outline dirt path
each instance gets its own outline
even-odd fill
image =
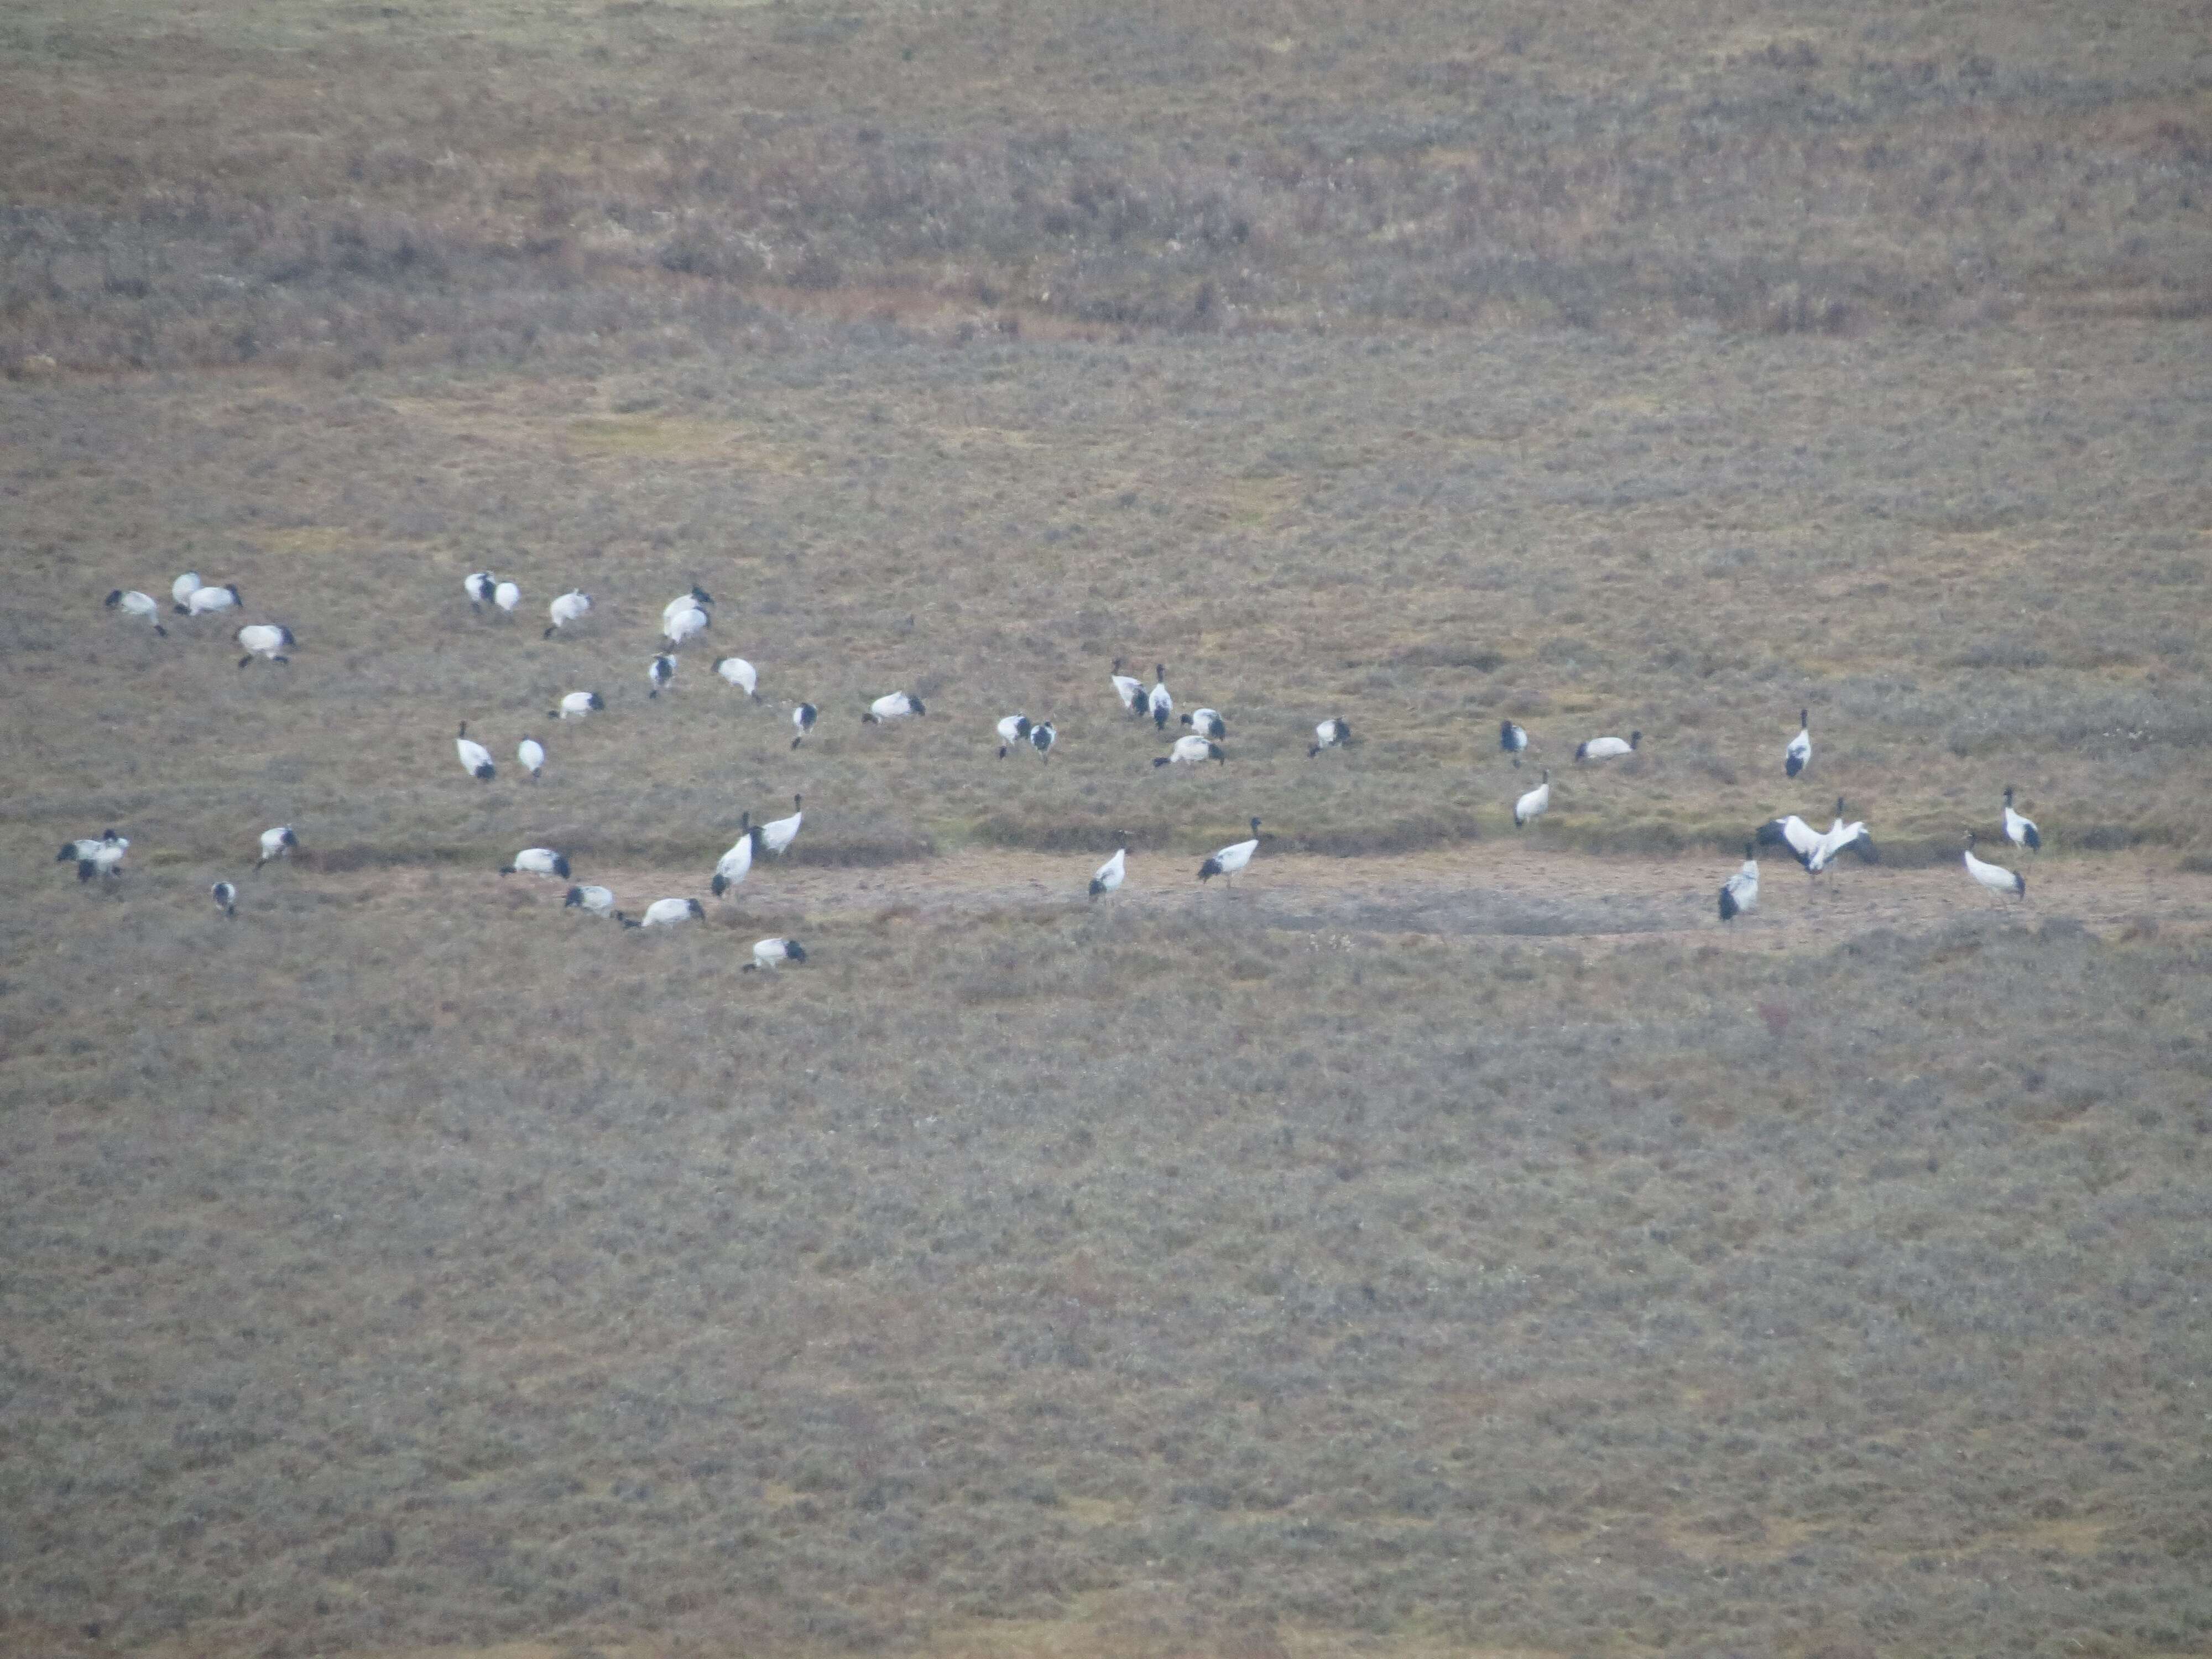
[[[1763,860],[1760,908],[1725,929],[1715,914],[1718,886],[1735,865],[1710,859],[1599,858],[1498,843],[1407,855],[1346,858],[1261,854],[1231,892],[1219,879],[1199,887],[1194,857],[1131,854],[1127,884],[1109,902],[1126,911],[1175,913],[1206,907],[1292,932],[1569,940],[1597,946],[1664,937],[1754,950],[1826,945],[1876,927],[1921,929],[1957,915],[1993,914],[2000,908],[1954,864],[1907,870],[1849,863],[1814,884],[1792,862]],[[790,927],[901,914],[933,920],[1009,912],[1082,911],[1095,857],[968,850],[889,866],[840,869],[764,860],[729,901],[709,898],[702,871],[599,867],[578,875],[611,886],[632,912],[657,896],[698,895],[709,907]],[[2188,931],[2212,926],[2212,879],[2131,854],[2028,863],[2029,902],[2004,907],[2030,922],[2063,916],[2104,933],[2149,921]]]

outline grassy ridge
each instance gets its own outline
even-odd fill
[[[1577,16],[1522,0],[1468,15],[1405,0],[1360,12],[1208,3],[1146,20],[1115,6],[879,11],[750,6],[505,8],[483,1],[445,7],[205,7],[182,26],[125,5],[16,7],[0,42],[0,138],[17,208],[0,231],[0,362],[155,366],[265,362],[319,368],[526,357],[549,342],[622,334],[708,343],[757,331],[788,309],[914,319],[943,332],[1529,324],[1850,334],[1879,324],[2206,315],[2212,254],[2200,207],[2212,161],[2203,64],[2183,52],[2195,18],[2171,3],[2091,15],[1977,3],[1834,16],[1776,1],[1720,15],[1682,6]]]

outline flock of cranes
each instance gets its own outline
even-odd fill
[[[1845,820],[1845,802],[1838,797],[1832,824],[1823,831],[1793,813],[1761,824],[1746,845],[1744,864],[1720,888],[1718,914],[1724,925],[1757,908],[1759,847],[1781,848],[1816,881],[1845,851],[1870,862],[1879,856],[1866,823]],[[803,796],[794,793],[793,814],[757,826],[743,813],[738,841],[716,861],[708,884],[714,897],[724,897],[746,879],[758,854],[783,854],[795,841],[804,821]],[[662,610],[661,643],[647,667],[649,701],[674,684],[682,646],[712,628],[714,598],[696,583]],[[664,896],[632,918],[603,884],[569,886],[565,904],[634,928],[664,927],[704,918],[707,909],[696,897]],[[1227,721],[1218,708],[1198,708],[1180,715],[1181,732],[1152,767],[1226,765]],[[1164,733],[1176,708],[1161,662],[1149,687],[1115,658],[1108,678],[1124,714]],[[80,882],[119,876],[131,842],[111,827],[102,836],[64,842],[58,860],[75,864]],[[172,612],[189,618],[240,610],[245,601],[236,584],[210,585],[188,572],[171,585]],[[1023,745],[1048,760],[1059,738],[1054,724],[1017,712],[995,721],[1000,759]],[[236,629],[242,670],[258,658],[286,665],[296,638],[284,624],[258,622]],[[477,570],[463,582],[472,610],[511,619],[524,599],[519,583]],[[1253,817],[1250,838],[1221,848],[1202,862],[1196,877],[1201,885],[1218,875],[1229,887],[1261,849],[1261,819]],[[1969,878],[1994,896],[2026,898],[2025,875],[1976,857],[1977,835],[1969,829],[1963,864]],[[860,718],[862,725],[882,726],[927,715],[922,700],[901,689],[874,698]],[[528,848],[519,852],[499,872],[570,879],[569,860],[553,848]],[[1641,730],[1581,741],[1573,753],[1577,765],[1625,757],[1640,751]],[[166,637],[159,602],[142,591],[116,589],[104,605]],[[462,721],[454,741],[459,763],[472,778],[489,783],[499,763]],[[551,600],[543,638],[549,639],[592,613],[592,597],[574,588]],[[1552,774],[1547,767],[1537,784],[1513,800],[1512,820],[1516,830],[1534,823],[1552,805]],[[605,712],[608,705],[598,690],[580,689],[563,693],[546,718],[565,722]],[[2003,791],[2003,836],[2033,854],[2042,846],[2039,826],[2017,811],[2010,787]],[[1797,780],[1812,764],[1809,708],[1802,708],[1798,730],[1783,750],[1784,775]],[[1127,877],[1127,836],[1088,884],[1091,900],[1119,891]],[[807,959],[799,941],[775,937],[757,943],[750,968],[769,969]],[[758,701],[759,672],[744,658],[726,655],[712,665],[717,678]],[[294,828],[280,824],[261,832],[255,872],[300,847]],[[1316,725],[1308,758],[1353,744],[1352,727],[1339,715]],[[1516,769],[1534,744],[1528,729],[1509,719],[1500,721],[1498,746]],[[542,776],[548,752],[535,737],[523,738],[515,758],[532,781]],[[815,703],[801,702],[791,712],[795,750],[814,730],[820,714]],[[210,890],[224,917],[235,920],[239,894],[235,882],[222,878]]]

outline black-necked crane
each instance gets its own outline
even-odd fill
[[[1141,678],[1121,673],[1123,659],[1117,657],[1114,659],[1109,677],[1112,685],[1126,713],[1139,719],[1149,714],[1149,706]]]
[[[1176,740],[1168,755],[1153,758],[1152,766],[1161,768],[1171,765],[1195,765],[1209,760],[1225,765],[1225,755],[1219,744],[1194,733],[1182,736]]]
[[[259,836],[259,856],[254,866],[255,874],[268,862],[289,856],[299,845],[295,831],[289,826],[277,826],[264,830]]]
[[[1634,731],[1627,739],[1607,736],[1589,740],[1578,744],[1575,757],[1577,763],[1605,760],[1626,756],[1635,751],[1640,744],[1641,731]]]
[[[713,672],[731,685],[743,690],[753,700],[758,700],[758,676],[755,667],[748,659],[732,655],[720,659],[713,665]]]
[[[582,908],[593,915],[604,918],[614,915],[615,896],[611,890],[600,884],[582,884],[569,887],[564,897],[564,908]]]
[[[1513,822],[1516,829],[1523,827],[1548,811],[1552,800],[1548,769],[1545,769],[1539,786],[1522,794],[1516,801],[1513,811]]]
[[[182,603],[174,607],[178,613],[191,616],[213,614],[242,606],[242,593],[235,584],[219,586],[199,586],[191,590]]]
[[[471,602],[472,610],[480,612],[483,605],[493,600],[498,580],[491,571],[478,571],[468,574],[465,579],[465,590]]]
[[[921,701],[903,691],[895,691],[876,698],[862,718],[862,725],[884,725],[908,718],[926,716],[926,709]]]
[[[1089,884],[1088,896],[1091,900],[1112,894],[1121,888],[1126,878],[1127,835],[1123,834],[1119,838],[1124,843],[1095,872]]]
[[[793,842],[803,824],[803,795],[795,793],[793,797],[794,811],[792,815],[762,824],[757,830],[762,849],[779,855],[783,854]]]
[[[703,609],[694,605],[688,605],[664,619],[663,634],[671,649],[678,648],[686,641],[707,630],[712,624],[711,616]]]
[[[1001,717],[996,723],[995,728],[1000,742],[998,756],[1002,760],[1006,757],[1013,745],[1027,741],[1031,729],[1031,724],[1025,714],[1018,713]]]
[[[555,849],[545,848],[529,848],[518,852],[510,864],[501,867],[500,873],[503,876],[519,873],[568,879],[571,872],[568,860]]]
[[[104,602],[106,608],[120,610],[123,613],[150,624],[156,635],[166,637],[167,630],[161,622],[158,604],[152,597],[140,591],[118,589],[111,592]]]
[[[1220,848],[1200,865],[1197,878],[1201,884],[1215,875],[1223,876],[1225,885],[1233,887],[1233,876],[1248,866],[1260,846],[1261,819],[1255,816],[1249,820],[1252,834],[1250,839]]]
[[[1963,856],[1965,870],[1972,880],[1998,900],[2005,896],[2017,896],[2024,902],[2027,884],[2024,874],[1976,858],[1973,849],[1977,840],[1975,832],[1969,828],[1966,832],[1966,846]]]
[[[1197,734],[1216,741],[1225,739],[1228,734],[1224,720],[1217,709],[1204,708],[1183,714],[1179,719],[1180,723],[1193,727]]]
[[[1174,701],[1164,683],[1164,665],[1156,665],[1156,681],[1148,696],[1147,707],[1157,729],[1164,729],[1168,719],[1174,713]]]
[[[249,666],[255,654],[264,656],[272,663],[289,664],[289,659],[286,653],[297,643],[289,627],[270,624],[251,624],[240,628],[236,634],[237,641],[246,652],[238,664],[240,670]]]
[[[2013,845],[2024,847],[2032,852],[2039,852],[2041,837],[2036,823],[2014,810],[2014,789],[2008,785],[2003,793],[2003,823],[2006,837]]]
[[[550,625],[544,629],[542,638],[550,639],[557,633],[589,613],[592,603],[590,596],[579,590],[571,590],[558,596],[549,604]]]
[[[228,919],[234,920],[237,890],[234,884],[228,880],[219,880],[212,885],[210,890],[211,898],[217,909]]]
[[[1352,730],[1347,722],[1340,718],[1333,718],[1316,724],[1315,730],[1315,740],[1309,749],[1309,758],[1316,757],[1323,750],[1347,745],[1352,740]]]
[[[677,670],[677,659],[665,653],[655,655],[648,665],[649,700],[656,700],[659,693],[672,684]]]
[[[533,781],[539,777],[545,762],[546,752],[542,744],[534,738],[526,738],[517,745],[517,760]]]
[[[465,720],[460,725],[456,741],[456,750],[461,763],[470,775],[481,781],[491,781],[495,775],[495,768],[489,752],[483,745],[467,737],[467,724]]]
[[[738,842],[720,858],[713,872],[710,885],[713,895],[719,898],[744,881],[752,866],[762,832],[752,825],[748,811],[741,815],[741,833]]]
[[[811,702],[801,702],[793,709],[791,718],[797,732],[789,746],[795,750],[812,730],[818,718],[818,708]]]
[[[1745,846],[1745,858],[1742,866],[1720,888],[1718,907],[1719,918],[1724,923],[1731,922],[1736,916],[1755,909],[1758,901],[1759,873],[1754,842],[1747,841]]]
[[[1049,721],[1033,723],[1027,737],[1030,745],[1039,754],[1041,760],[1047,759],[1056,741],[1056,727]]]
[[[594,711],[604,711],[606,706],[602,697],[594,691],[579,690],[568,692],[562,697],[556,708],[548,711],[548,717],[564,720],[586,718]]]
[[[1524,727],[1510,720],[1501,720],[1498,746],[1511,760],[1512,764],[1518,769],[1522,757],[1530,745],[1529,735]]]
[[[1785,776],[1795,779],[1809,767],[1812,753],[1812,744],[1809,734],[1809,708],[1801,708],[1801,729],[1790,740],[1785,750],[1784,763]]]
[[[647,907],[640,921],[632,921],[618,911],[614,915],[628,927],[646,927],[672,926],[693,920],[704,921],[706,915],[704,906],[695,897],[667,897],[655,901]]]
[[[496,584],[492,595],[495,603],[502,615],[511,621],[523,598],[522,591],[519,585],[512,580],[502,580]]]
[[[799,941],[782,936],[757,940],[752,947],[752,961],[744,965],[742,971],[773,971],[784,963],[804,963],[807,959],[806,951]]]

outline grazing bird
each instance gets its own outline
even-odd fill
[[[862,719],[861,724],[885,724],[909,717],[927,714],[924,706],[920,700],[902,691],[895,691],[876,699]]]
[[[695,605],[687,605],[684,609],[665,619],[663,632],[672,649],[680,647],[684,641],[710,629],[712,618],[706,611]]]
[[[295,637],[288,627],[268,624],[251,624],[240,628],[235,637],[246,652],[238,663],[240,670],[249,666],[255,654],[264,656],[272,663],[289,663],[289,656],[283,653],[296,644]]]
[[[471,601],[472,610],[480,613],[483,605],[494,599],[497,586],[497,579],[490,571],[480,571],[469,574],[465,579],[465,591]]]
[[[120,841],[127,847],[128,842],[112,828],[106,830],[100,837],[80,838],[64,843],[58,854],[56,862],[61,863],[81,864],[94,858],[105,845]]]
[[[794,814],[758,826],[758,833],[763,850],[781,855],[786,853],[799,831],[803,820],[803,795],[794,793]]]
[[[1089,899],[1095,900],[1103,895],[1110,895],[1121,888],[1126,878],[1126,833],[1120,837],[1125,843],[1097,869],[1089,884]]]
[[[1013,744],[1028,740],[1032,725],[1024,714],[1017,714],[1000,718],[995,726],[1000,740],[999,757],[1002,760],[1006,757]]]
[[[167,629],[160,622],[158,603],[149,595],[140,591],[118,589],[111,592],[104,602],[106,608],[120,610],[127,615],[150,623],[157,636],[166,637]]]
[[[1039,753],[1041,760],[1047,758],[1056,740],[1056,730],[1050,721],[1034,724],[1027,735],[1030,745]]]
[[[712,597],[695,583],[687,592],[671,600],[664,608],[664,623],[672,622],[681,613],[690,609],[710,610],[714,602]]]
[[[789,747],[795,750],[815,726],[818,716],[818,708],[810,702],[801,702],[792,710],[792,721],[798,732]]]
[[[1248,866],[1260,845],[1261,819],[1255,816],[1249,820],[1252,838],[1219,849],[1201,864],[1197,878],[1201,884],[1215,875],[1224,877],[1225,884],[1233,885],[1233,875]]]
[[[757,673],[753,665],[741,657],[731,656],[720,659],[713,665],[713,672],[730,684],[744,690],[751,699],[757,700]]]
[[[76,872],[79,883],[89,882],[97,875],[120,876],[122,862],[130,845],[129,841],[111,830],[91,852],[89,856],[78,860]]]
[[[769,938],[757,941],[752,949],[752,962],[744,965],[742,971],[774,970],[782,963],[804,963],[807,958],[805,950],[798,941],[786,938]]]
[[[504,876],[520,873],[568,878],[571,873],[568,860],[554,849],[544,848],[530,848],[519,852],[510,864],[500,868],[500,873]]]
[[[1969,877],[1995,897],[2017,896],[2024,902],[2027,887],[2025,875],[1978,859],[1973,851],[1977,838],[1974,831],[1970,828],[1966,832],[1966,848],[1963,854],[1965,867]]]
[[[1180,724],[1192,726],[1197,734],[1215,740],[1224,739],[1228,736],[1224,720],[1218,711],[1211,708],[1201,708],[1180,716]]]
[[[465,720],[460,725],[456,742],[457,753],[465,770],[480,781],[491,781],[495,775],[495,769],[488,748],[467,738]]]
[[[1164,729],[1169,717],[1174,712],[1174,701],[1164,684],[1164,665],[1157,665],[1156,669],[1156,682],[1148,696],[1148,709],[1157,729]]]
[[[1156,769],[1174,764],[1196,764],[1209,759],[1225,765],[1225,754],[1218,744],[1194,733],[1177,738],[1167,756],[1157,757],[1152,763]]]
[[[1509,720],[1503,720],[1500,726],[1499,745],[1501,750],[1508,755],[1516,769],[1521,764],[1521,757],[1529,746],[1529,737],[1525,728]]]
[[[548,607],[551,623],[544,632],[542,638],[550,639],[558,631],[587,614],[592,606],[590,596],[578,590],[572,590],[556,598]]]
[[[500,611],[511,620],[523,597],[520,586],[512,580],[501,580],[495,587],[492,597]]]
[[[1719,918],[1724,923],[1729,923],[1738,915],[1756,908],[1758,900],[1759,876],[1755,842],[1747,841],[1744,864],[1721,887],[1719,894]]]
[[[1120,672],[1124,659],[1118,657],[1114,659],[1109,678],[1117,696],[1125,711],[1133,717],[1142,717],[1149,714],[1149,707],[1141,679]]]
[[[751,826],[749,811],[741,816],[741,835],[737,842],[720,857],[714,868],[710,884],[714,896],[719,898],[744,880],[752,866],[760,835],[759,830]]]
[[[1636,750],[1640,743],[1641,731],[1635,731],[1626,741],[1615,737],[1604,737],[1578,744],[1575,757],[1577,763],[1619,757]]]
[[[568,889],[564,898],[564,908],[583,908],[592,915],[605,918],[614,914],[615,896],[611,890],[601,884],[574,885]]]
[[[232,882],[220,879],[210,887],[210,896],[215,905],[227,919],[234,920],[237,890]]]
[[[197,573],[186,572],[176,578],[172,586],[173,601],[179,614],[183,614],[191,594],[203,586],[202,580]]]
[[[677,669],[677,659],[672,655],[662,653],[655,656],[648,665],[648,677],[651,688],[648,694],[649,700],[654,700],[672,681]]]
[[[1345,746],[1352,740],[1352,731],[1347,722],[1340,718],[1333,718],[1317,724],[1315,729],[1316,741],[1309,747],[1309,758],[1316,757],[1324,749]]]
[[[533,781],[539,777],[545,760],[545,749],[537,739],[526,738],[518,745],[517,760]]]
[[[254,867],[255,873],[258,873],[262,866],[271,860],[287,856],[300,845],[295,830],[287,825],[265,830],[259,836],[259,857]]]
[[[1513,820],[1516,829],[1522,827],[1547,811],[1551,800],[1548,769],[1545,769],[1539,786],[1522,794],[1516,799],[1513,811]]]
[[[548,711],[548,717],[566,720],[572,718],[585,718],[595,711],[604,711],[606,706],[599,693],[586,690],[575,690],[565,694],[556,708]]]
[[[239,588],[234,584],[217,587],[203,585],[192,590],[183,603],[176,607],[178,613],[191,616],[211,614],[239,607],[242,605],[242,595]]]
[[[667,897],[653,902],[645,911],[641,921],[633,922],[617,911],[616,915],[628,926],[640,927],[675,925],[694,919],[704,921],[706,914],[703,905],[696,898]]]
[[[2039,829],[2033,821],[2019,813],[2014,807],[2014,789],[2008,786],[2003,793],[2003,822],[2006,836],[2012,844],[2024,847],[2032,852],[2039,852],[2040,838]]]
[[[1790,740],[1785,750],[1784,765],[1786,776],[1794,780],[1809,766],[1812,753],[1812,746],[1809,732],[1809,710],[1801,708],[1801,729]]]

